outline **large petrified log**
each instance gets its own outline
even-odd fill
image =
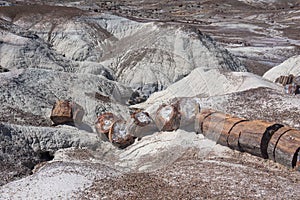
[[[274,138],[272,138],[271,144],[273,144],[269,147],[270,151],[273,146],[273,159],[277,162],[292,168],[297,167],[299,167],[299,163],[300,159],[299,160],[300,140],[300,130],[290,129],[288,130],[283,132],[281,131],[282,134]]]
[[[218,112],[211,112],[207,117],[203,118],[202,125],[202,132],[206,137],[215,141],[219,144],[226,146],[230,146],[228,144],[228,139],[231,131],[235,125],[244,121],[248,121],[246,119],[234,117],[227,114],[222,113]],[[238,136],[237,136],[233,138],[236,142],[238,140]]]
[[[182,99],[176,99],[169,104],[164,104],[159,107],[156,112],[155,120],[154,121],[146,111],[137,109],[131,115],[131,121],[118,120],[112,113],[107,113],[99,117],[96,126],[97,132],[108,135],[110,142],[121,148],[125,148],[134,142],[135,137],[141,137],[147,134],[151,134],[157,131],[172,131],[187,126],[194,127],[196,132],[201,133],[208,138],[215,141],[219,144],[241,151],[249,153],[266,159],[269,158],[284,165],[295,168],[300,168],[300,131],[282,125],[277,123],[258,120],[249,120],[236,117],[209,109],[204,109],[199,112],[200,108],[199,104],[195,100],[180,98]]]
[[[300,148],[300,131],[284,126],[280,124],[256,120],[249,121],[245,119],[231,116],[230,115],[214,111],[215,110],[203,109],[198,115],[196,120],[198,124],[198,131],[208,138],[213,140],[222,145],[227,146],[233,149],[246,152],[266,159],[269,158],[283,165],[299,169],[300,165],[300,156],[299,152]]]
[[[54,123],[54,125],[63,124],[70,124],[74,125],[76,123],[82,123],[82,121],[84,114],[84,109],[78,104],[77,103],[66,100],[59,100],[54,104],[50,118]]]
[[[244,151],[263,158],[268,158],[267,148],[270,140],[275,131],[276,131],[283,126],[282,125],[274,123],[267,122],[259,120],[255,120],[251,121],[245,121],[240,123],[233,127],[233,128],[230,132],[228,139],[228,143],[229,147],[242,151]]]

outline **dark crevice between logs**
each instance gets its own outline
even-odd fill
[[[229,141],[229,137],[231,132],[235,126],[241,123],[249,121],[250,120],[243,120],[236,122],[230,129],[228,132],[228,135],[226,140],[227,144],[227,147],[230,147],[229,143],[228,139]],[[242,133],[239,133],[239,138],[241,134]],[[238,145],[240,146],[239,142]],[[240,139],[238,138],[237,138],[238,140]]]
[[[239,134],[237,140],[238,143],[237,144],[238,150],[242,152],[245,152],[241,146],[239,139],[240,139],[242,132],[239,132]]]
[[[53,155],[48,151],[44,151],[46,152],[42,152],[38,154],[39,158],[41,162],[50,161],[54,159],[54,155]]]
[[[300,171],[300,146],[296,151],[293,157],[292,162],[292,168],[295,168],[296,166],[299,167],[298,171],[299,169]]]
[[[261,154],[264,159],[268,159],[269,158],[267,148],[268,150],[269,141],[270,143],[271,138],[275,132],[279,130],[279,129],[283,127],[283,125],[281,124],[275,124],[267,128],[263,135],[262,139],[261,140],[260,148],[261,150]]]

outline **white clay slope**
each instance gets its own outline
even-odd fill
[[[291,74],[292,74],[295,76],[299,76],[300,74],[300,56],[293,56],[281,64],[271,69],[264,74],[263,77],[269,80],[274,82],[276,79],[277,78],[281,76],[287,76]]]

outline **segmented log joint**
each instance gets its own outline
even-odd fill
[[[211,110],[205,109],[197,116],[198,123],[198,131],[207,137],[222,145],[227,146],[233,149],[249,153],[266,159],[269,158],[288,167],[299,169],[300,159],[299,148],[300,150],[300,131],[277,123],[258,120],[248,120],[241,118],[234,117],[229,115]]]

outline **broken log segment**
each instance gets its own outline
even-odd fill
[[[206,118],[213,114],[214,113],[218,112],[217,111],[210,109],[203,109],[196,115],[195,124],[195,130],[198,134],[199,133],[203,134],[203,123],[205,119]]]
[[[128,127],[125,121],[121,120],[117,120],[119,121],[114,122],[110,128],[109,133],[109,141],[116,146],[120,148],[125,148],[130,145],[134,143],[134,141],[135,137],[129,132]]]
[[[204,119],[202,127],[203,135],[207,136],[206,137],[215,141],[219,144],[226,146],[228,146],[228,138],[233,127],[239,123],[244,121],[248,121],[246,119],[234,117],[224,113],[216,112],[211,114],[205,118]],[[236,139],[238,140],[238,136]]]
[[[203,119],[202,128],[202,134],[206,137],[216,142],[219,140],[222,130],[224,125],[225,119],[229,117],[229,115],[227,114],[222,113],[218,112],[213,112],[215,113],[212,113]]]
[[[148,112],[142,111],[138,111],[133,113],[132,112],[131,116],[133,120],[130,124],[129,127],[129,132],[130,132],[136,137],[140,138],[154,133],[158,131],[159,131],[154,121],[150,116]]]
[[[54,125],[64,124],[68,124],[75,125],[75,123],[82,123],[82,121],[84,114],[84,109],[78,104],[77,103],[66,100],[58,100],[54,105],[51,114],[50,119],[53,121]]]
[[[95,125],[96,129],[96,130],[98,133],[106,135],[107,139],[108,138],[108,134],[111,127],[113,123],[117,120],[116,116],[115,116],[111,113],[104,113],[97,118],[96,127]]]
[[[269,159],[273,159],[271,160],[276,161],[275,158],[275,150],[278,142],[281,136],[287,132],[291,130],[291,128],[289,127],[282,127],[276,131],[271,138],[268,145],[267,151]]]
[[[247,152],[253,155],[255,155],[264,158],[268,158],[267,150],[268,144],[274,132],[278,130],[283,125],[263,121],[259,120],[254,120],[252,121],[247,121],[240,123],[234,127],[230,133],[229,139],[228,141],[231,146],[235,149],[239,149],[238,150]],[[238,137],[238,141],[236,141],[232,142],[232,136],[237,137]]]
[[[247,126],[249,121],[244,120],[239,122],[238,122],[233,126],[229,132],[229,134],[227,138],[227,146],[231,148],[232,149],[236,150],[243,151],[241,147],[240,148],[239,140],[242,130],[246,129]]]
[[[275,161],[282,164],[292,168],[296,167],[299,161],[300,139],[300,132],[299,130],[291,129],[283,134],[279,137],[276,146],[275,144],[275,149],[274,153]]]
[[[139,126],[143,127],[149,124],[153,121],[150,116],[149,113],[142,111],[138,112],[136,112],[131,115],[131,116],[134,120],[134,123]]]
[[[180,123],[181,117],[178,109],[178,105],[176,104],[169,105],[163,104],[158,109],[156,113],[155,122],[157,126],[160,131],[172,131],[176,130],[180,127]]]

